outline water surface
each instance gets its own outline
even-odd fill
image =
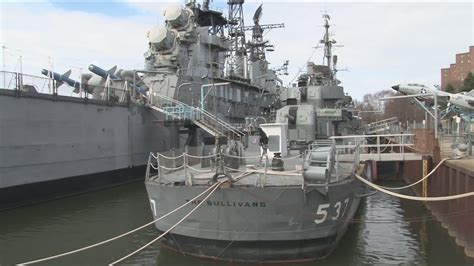
[[[0,265],[9,265],[41,258],[88,245],[122,233],[146,223],[152,220],[144,183],[138,182],[130,184],[8,211],[0,212]],[[416,265],[473,265],[473,261],[466,258],[462,249],[456,245],[454,241],[435,219],[413,219],[419,217],[430,217],[430,213],[418,202],[410,202],[379,193],[369,198],[361,204],[360,209],[348,231],[334,252],[326,259],[297,265],[391,265],[395,264]],[[154,226],[148,228],[108,244],[76,254],[33,265],[105,265],[133,251],[156,237],[157,233]],[[195,266],[220,265],[237,265],[195,258],[159,248],[159,244],[155,244],[125,261],[123,265],[191,265]],[[390,183],[392,187],[401,183]]]

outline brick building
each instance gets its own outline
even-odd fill
[[[450,84],[456,89],[460,88],[463,84],[464,80],[470,71],[474,74],[474,46],[469,46],[469,52],[466,53],[456,54],[456,60],[454,64],[450,64],[450,67],[441,69],[441,89],[446,91],[446,87]]]

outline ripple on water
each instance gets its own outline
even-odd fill
[[[7,212],[1,213],[0,226],[0,265],[8,265],[48,256],[94,243],[137,227],[152,220],[147,196],[143,183],[136,183],[36,205]],[[333,254],[326,259],[298,265],[391,265],[395,264],[424,265],[473,265],[464,259],[463,251],[456,248],[453,242],[435,220],[422,225],[418,223],[411,223],[406,219],[417,216],[428,215],[420,203],[401,201],[393,197],[379,193],[362,202],[357,222],[353,223]],[[145,229],[101,247],[51,262],[46,265],[105,265],[133,251],[158,236],[158,232],[153,225]],[[165,265],[182,266],[193,265],[237,265],[193,258],[181,254],[160,249],[157,242],[138,254],[126,260],[124,265]]]
[[[399,199],[384,194],[378,193],[367,199],[363,208],[361,218],[364,221],[361,227],[359,248],[364,263],[378,263],[387,264],[410,263],[416,263],[418,259],[419,248],[417,239],[413,237],[413,233],[409,231],[410,224],[404,222],[403,211]]]

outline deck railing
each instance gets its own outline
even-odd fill
[[[302,175],[305,163],[308,158],[307,154],[299,154],[285,158],[280,158],[286,167],[290,166],[295,168],[293,169],[286,168],[284,171],[277,171],[272,169],[272,164],[267,153],[256,156],[241,156],[221,153],[217,154],[201,155],[193,155],[186,152],[180,152],[172,150],[165,154],[161,153],[150,153],[147,168],[146,179],[158,182],[162,181],[164,176],[176,174],[182,176],[177,180],[185,180],[182,185],[191,186],[196,185],[196,177],[211,179],[217,173],[224,174],[230,177],[234,180],[238,180],[250,174],[258,174],[257,182],[253,185],[257,187],[264,187],[268,178],[274,175],[287,175],[301,180],[301,184],[303,188],[310,183],[305,181]],[[327,184],[349,177],[351,172],[353,172],[359,161],[358,149],[347,149],[335,148],[332,155],[324,161],[320,161],[328,167],[330,174],[328,177]],[[345,164],[344,170],[338,169]],[[165,181],[172,182],[172,178]],[[349,160],[347,155],[351,155]]]
[[[65,83],[59,86],[57,82],[51,78],[45,77],[6,71],[0,71],[0,89],[10,90],[19,92],[23,92],[66,96],[78,98],[93,98],[83,90],[83,95],[80,95],[80,91],[76,89],[77,93],[73,92],[74,88]],[[124,103],[128,101],[127,97],[130,93],[130,89],[126,81],[121,89],[110,85],[110,82],[106,82],[106,86],[93,86],[94,90],[100,91],[96,100]],[[67,94],[63,89],[70,88]]]
[[[155,153],[151,152],[149,156],[146,174],[146,180],[152,180],[158,182],[163,179],[163,176],[172,174],[181,170],[184,177],[184,185],[191,186],[195,184],[197,174],[210,173],[213,177],[212,173],[216,173],[218,169],[229,175],[235,174],[232,178],[237,181],[248,173],[258,173],[261,180],[255,185],[263,187],[266,182],[267,176],[269,175],[290,173],[294,175],[297,169],[285,172],[277,172],[272,170],[270,161],[267,154],[259,156],[235,156],[227,154],[212,154],[204,156],[198,156],[185,153],[172,156],[168,156],[161,153]],[[240,168],[241,163],[237,169],[226,165],[231,159],[235,159],[248,163],[242,168]],[[294,159],[302,155],[289,158],[282,158],[286,160]],[[220,164],[216,160],[223,160]],[[202,166],[198,167],[199,163]],[[258,165],[258,168],[254,167]]]
[[[360,155],[369,154],[375,154],[378,160],[382,160],[382,154],[387,152],[400,154],[403,159],[407,153],[405,150],[407,147],[412,148],[414,147],[414,134],[382,134],[378,135],[361,135],[339,136],[333,136],[329,138],[333,140],[338,150],[339,149],[358,149]],[[409,152],[410,154],[413,152]]]
[[[474,136],[474,132],[470,133],[456,134],[440,134],[438,139],[438,143],[440,148],[440,154],[442,158],[446,158],[451,157],[457,152],[458,146],[460,144],[465,144],[467,147],[467,155],[473,155]]]

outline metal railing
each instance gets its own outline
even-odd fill
[[[0,71],[0,89],[10,90],[53,95],[60,95],[81,98],[80,91],[70,86],[65,83],[61,86],[57,86],[57,82],[51,78],[13,72],[4,71]],[[129,95],[130,89],[127,82],[124,82],[123,88],[118,88],[111,85],[109,80],[105,86],[93,86],[94,90],[99,91],[97,100],[120,102],[128,102],[127,95]],[[72,92],[69,95],[64,93],[59,89],[66,88],[75,89],[74,96]],[[84,98],[89,98],[85,92]]]
[[[442,158],[448,158],[453,156],[458,150],[458,145],[463,144],[467,145],[467,155],[473,155],[474,135],[474,131],[473,133],[455,134],[440,134],[438,141],[439,146],[440,150],[440,154]]]
[[[382,153],[388,152],[401,154],[403,159],[405,154],[409,154],[405,150],[406,147],[413,148],[414,146],[414,134],[382,134],[378,135],[361,135],[339,136],[333,136],[329,138],[334,141],[336,148],[341,150],[348,149],[358,149],[360,155],[367,154],[377,154],[380,161],[382,158]]]
[[[191,106],[167,96],[157,94],[150,96],[149,105],[152,108],[165,114],[165,118],[167,121],[174,120],[190,120],[214,136],[223,136],[227,131],[239,136],[243,136],[244,133],[232,125],[207,111],[196,107]]]
[[[393,117],[387,119],[381,120],[365,125],[365,129],[366,133],[373,133],[383,131],[399,130],[398,129],[399,122],[398,117]]]
[[[246,176],[253,174],[257,175],[256,181],[253,186],[260,187],[264,187],[267,183],[268,176],[289,176],[295,178],[300,181],[303,189],[306,185],[311,185],[310,181],[305,180],[302,174],[304,170],[304,165],[308,163],[322,163],[329,171],[326,184],[336,182],[350,177],[357,167],[359,160],[359,149],[345,149],[333,147],[328,157],[323,161],[318,161],[312,160],[308,154],[315,151],[307,151],[305,155],[299,154],[291,157],[280,158],[286,166],[290,165],[295,167],[291,170],[277,171],[272,169],[272,165],[267,154],[263,154],[258,156],[239,156],[222,153],[205,155],[192,155],[186,152],[172,150],[168,151],[166,155],[162,153],[150,153],[146,173],[146,180],[165,183],[174,182],[180,183],[184,181],[181,185],[189,186],[206,184],[208,180],[212,179],[215,173],[222,172],[231,177],[232,181],[237,181]],[[238,166],[232,167],[231,160],[237,160]],[[164,175],[172,175],[169,179],[163,180]],[[204,178],[206,182],[201,182]],[[328,151],[320,151],[326,153]]]
[[[184,175],[184,185],[189,186],[195,185],[199,174],[214,173],[220,168],[230,175],[232,173],[238,173],[231,178],[235,181],[254,172],[259,175],[258,180],[255,186],[261,187],[265,186],[266,180],[268,175],[282,174],[283,175],[292,175],[301,178],[301,175],[293,171],[280,171],[276,172],[271,170],[271,165],[267,153],[260,156],[247,157],[235,156],[227,154],[212,154],[205,156],[192,155],[184,152],[178,155],[168,156],[161,153],[155,153],[151,152],[148,159],[148,163],[146,173],[146,180],[151,180],[157,182],[163,181],[163,176],[169,174],[179,171]],[[248,162],[253,162],[252,166],[246,165],[242,168],[232,168],[225,165],[231,159],[236,159]],[[207,160],[210,162],[206,168],[202,166],[202,160]],[[219,165],[217,161],[220,157],[224,166]],[[284,160],[296,159],[294,158],[281,158]],[[207,178],[210,179],[214,175],[208,175]],[[254,168],[255,165],[259,165],[260,168]],[[200,163],[201,167],[197,167]]]
[[[26,90],[29,86],[29,88],[33,88],[37,91],[35,92],[44,93],[48,92],[52,94],[55,90],[55,82],[51,79],[44,77],[36,76],[14,72],[4,71],[0,71],[0,88],[8,90]]]

